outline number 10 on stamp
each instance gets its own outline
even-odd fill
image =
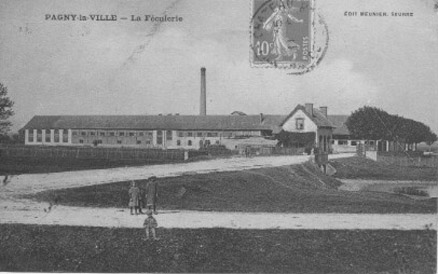
[[[310,63],[313,44],[313,32],[312,28],[313,16],[313,0],[252,0],[251,35],[251,60],[253,65],[264,65],[304,67]]]

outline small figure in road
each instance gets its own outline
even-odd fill
[[[146,187],[145,200],[147,208],[152,207],[153,209],[154,214],[157,214],[156,207],[156,205],[158,197],[158,184],[156,181],[156,177],[154,176],[152,177],[151,177],[147,180],[149,181]]]
[[[139,208],[139,214],[145,214],[142,210],[143,208],[147,208],[145,204],[145,192],[144,188],[140,187],[139,188],[139,205],[138,210]]]
[[[145,227],[146,235],[146,240],[149,240],[150,238],[150,232],[151,230],[152,234],[154,240],[158,240],[159,238],[156,237],[156,229],[158,225],[156,219],[152,216],[152,212],[150,207],[149,207],[146,212],[147,216],[143,224],[144,229]]]
[[[129,203],[130,211],[131,215],[134,215],[133,210],[135,210],[135,215],[138,215],[139,201],[140,190],[136,185],[135,181],[132,181],[131,183],[131,187],[128,192],[130,198]]]
[[[245,156],[246,158],[249,157],[249,148],[247,145],[244,150]]]

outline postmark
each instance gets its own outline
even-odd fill
[[[321,25],[322,20],[319,16],[315,16],[315,7],[314,0],[251,0],[250,47],[250,62],[253,67],[269,67],[289,69],[291,74],[302,74],[312,70],[318,62],[326,46],[328,37],[314,37],[318,33],[328,36],[328,32],[323,30],[327,28]],[[316,38],[323,41],[317,49]],[[320,54],[316,53],[319,49]]]

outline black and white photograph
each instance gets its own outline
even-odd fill
[[[438,122],[438,0],[0,0],[0,273],[301,273],[420,274],[437,273]]]

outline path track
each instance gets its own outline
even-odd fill
[[[187,174],[199,174],[219,172],[245,170],[258,168],[283,166],[303,163],[308,160],[310,156],[281,156],[277,157],[232,158],[190,163],[148,166],[65,172],[45,174],[26,174],[13,177],[8,184],[0,187],[0,223],[13,223],[53,225],[109,227],[134,227],[141,228],[145,215],[131,216],[126,209],[56,206],[18,198],[22,194],[37,193],[41,191],[101,184],[129,180],[145,179],[151,176],[164,177],[172,177]],[[437,229],[437,214],[315,214],[269,213],[210,212],[188,211],[162,211],[156,217],[161,228],[207,228],[218,227],[238,229],[396,229],[401,230],[424,229]],[[330,155],[330,159],[354,156],[351,154]]]
[[[422,230],[427,228],[436,230],[437,224],[437,214],[431,214],[311,214],[281,213],[260,213],[226,212],[175,211],[161,211],[155,217],[160,227],[169,228],[212,228],[216,227],[238,229],[313,229],[324,230],[357,229]],[[106,208],[94,208],[55,206],[48,213],[48,205],[26,203],[21,205],[17,203],[7,210],[2,212],[1,223],[18,223],[48,225],[84,226],[103,227],[122,227],[141,228],[146,215],[130,215],[128,209]]]

